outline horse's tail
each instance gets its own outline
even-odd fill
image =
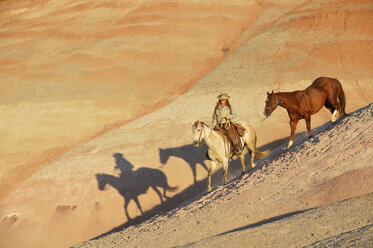
[[[339,114],[340,116],[347,115],[345,111],[346,103],[346,99],[341,83],[340,85],[340,89],[338,97],[338,99],[340,103]]]
[[[166,187],[164,187],[164,191],[163,195],[166,199],[170,199],[166,194],[167,190],[169,192],[174,192],[176,191],[178,187],[177,186],[173,187],[170,187],[166,181]]]
[[[264,158],[268,156],[270,152],[270,149],[266,149],[268,150],[262,151],[256,150],[255,153],[255,158],[260,159]]]
[[[254,157],[258,159],[260,159],[264,158],[268,156],[270,152],[270,149],[268,149],[264,151],[260,151],[256,149],[257,137],[256,132],[255,134],[254,141],[255,155]]]
[[[178,188],[177,186],[173,187],[172,187],[168,184],[167,179],[164,181],[163,187],[164,189],[171,192],[175,192]]]
[[[177,186],[173,187],[172,187],[167,184],[166,189],[166,190],[170,192],[174,192],[179,188]]]

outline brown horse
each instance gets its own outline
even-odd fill
[[[343,89],[341,84],[337,79],[325,77],[319,77],[310,86],[305,89],[300,91],[288,92],[271,93],[267,92],[266,107],[265,105],[264,115],[268,118],[275,109],[280,106],[286,109],[290,118],[291,135],[287,149],[292,146],[297,124],[300,119],[305,119],[308,132],[310,138],[312,137],[311,128],[311,115],[315,114],[324,106],[332,112],[331,120],[334,124],[337,118],[336,116],[338,112],[340,116],[346,115],[345,109],[346,101]]]

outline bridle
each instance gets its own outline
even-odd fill
[[[204,127],[202,123],[201,131],[199,137],[198,142],[199,142],[203,141],[201,140],[202,134],[203,130],[204,132]]]
[[[201,142],[202,140],[202,132],[203,132],[207,133],[206,132],[204,129],[204,125],[206,124],[202,123],[201,124],[201,133],[200,131],[198,142]],[[207,136],[206,138],[205,136],[205,140],[209,137]]]
[[[202,139],[202,132],[205,132],[206,133],[205,129],[204,131],[204,126],[210,127],[205,124],[206,123],[200,122],[201,126],[201,129],[198,140],[198,143],[201,143]],[[229,155],[229,148],[230,144],[228,143],[223,139],[225,151],[226,157],[227,155],[228,153]],[[212,129],[211,132],[204,138],[205,142],[209,137],[213,131]]]
[[[275,108],[282,102],[278,100],[277,94],[273,94],[276,96],[276,101],[275,105],[274,105],[270,107],[265,107],[265,109],[273,110],[271,109],[274,108]]]

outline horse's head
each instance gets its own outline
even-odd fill
[[[166,164],[170,156],[170,155],[169,151],[168,153],[166,149],[159,148],[159,153],[160,161],[163,165]]]
[[[105,179],[105,174],[96,174],[96,178],[98,183],[98,186],[99,190],[105,190],[105,185],[106,187],[107,181]]]
[[[265,106],[264,113],[263,113],[266,117],[267,119],[271,114],[275,109],[276,109],[279,104],[279,100],[278,99],[277,94],[272,91],[271,93],[267,92],[267,97],[265,102]]]
[[[197,147],[199,147],[201,143],[202,140],[205,139],[206,135],[206,131],[207,127],[205,123],[203,122],[197,121],[192,125],[193,141],[193,145]]]

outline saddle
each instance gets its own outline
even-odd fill
[[[223,138],[226,143],[232,143],[229,138],[225,132],[225,131],[222,130],[222,128],[218,127],[219,128],[215,127],[214,131],[215,131]]]
[[[233,124],[236,128],[241,138],[242,136],[243,138],[246,129],[241,125],[237,123],[233,123]]]
[[[226,125],[233,125],[233,127],[237,130],[240,137],[243,137],[246,130],[243,126],[238,123],[235,123],[230,121],[230,122],[215,126],[214,130],[218,132],[221,135],[226,137],[224,138],[228,138],[223,130],[226,129]]]
[[[237,154],[237,153],[234,148],[235,146],[239,146],[242,151],[242,145],[240,138],[243,137],[246,129],[239,124],[238,123],[234,123],[230,121],[230,122],[221,125],[217,125],[214,129],[224,140],[224,141],[228,143],[230,148],[230,157],[231,157]]]

